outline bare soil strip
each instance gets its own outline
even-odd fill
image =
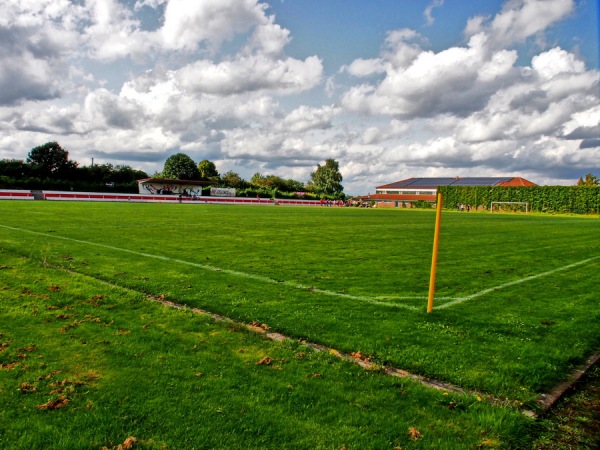
[[[545,394],[541,394],[537,401],[541,409],[541,413],[544,413],[551,409],[563,396],[566,393],[572,388],[574,384],[580,380],[587,372],[591,368],[600,361],[600,354],[595,354],[588,358],[584,364],[571,372],[565,381],[557,386],[552,392]]]
[[[538,408],[534,410],[520,407],[520,402],[512,400],[502,399],[476,391],[463,389],[454,385],[419,375],[400,369],[389,366],[382,366],[372,362],[359,352],[348,354],[323,345],[295,339],[279,333],[269,331],[269,327],[265,324],[237,322],[227,317],[196,308],[155,297],[147,297],[151,300],[162,304],[167,307],[191,311],[195,313],[210,316],[214,321],[226,322],[244,327],[249,330],[263,335],[269,339],[279,342],[286,341],[298,342],[316,351],[324,351],[341,359],[355,363],[366,370],[379,371],[391,376],[402,378],[408,378],[418,382],[423,385],[433,389],[474,396],[485,400],[489,403],[495,405],[511,405],[519,408],[524,415],[532,418],[536,418],[549,411],[552,407],[564,394],[568,392],[577,381],[583,377],[588,370],[600,361],[600,354],[593,355],[582,365],[571,372],[565,381],[548,394],[541,394],[536,401]]]
[[[193,308],[186,305],[173,302],[159,297],[147,297],[151,300],[162,304],[167,307],[190,311],[195,313],[209,316],[216,321],[225,322],[244,327],[249,330],[263,335],[267,338],[279,342],[286,341],[297,342],[314,350],[326,352],[343,360],[352,362],[367,370],[381,372],[391,376],[411,379],[429,388],[466,395],[475,396],[481,400],[485,400],[491,404],[498,405],[511,405],[519,408],[520,402],[497,398],[491,395],[476,391],[464,389],[445,382],[440,381],[389,366],[384,366],[374,363],[359,352],[349,354],[323,345],[295,339],[276,332],[271,332],[266,324],[236,322],[230,318],[197,308]],[[537,417],[537,412],[520,407],[521,412],[525,415],[531,417]]]

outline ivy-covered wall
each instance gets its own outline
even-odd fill
[[[473,208],[481,208],[489,209],[491,202],[529,202],[530,211],[540,212],[561,213],[592,214],[600,213],[600,186],[593,187],[585,186],[544,186],[520,187],[460,186],[441,186],[439,190],[444,196],[443,202],[445,208],[450,209],[454,208],[456,204],[462,204],[469,205]]]

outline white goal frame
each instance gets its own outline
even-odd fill
[[[490,207],[490,211],[491,213],[495,212],[493,210],[494,205],[508,204],[512,204],[525,205],[525,213],[528,214],[529,212],[529,202],[504,202],[494,201],[496,202],[491,202]]]

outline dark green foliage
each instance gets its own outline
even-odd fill
[[[8,177],[0,176],[0,189],[47,190],[86,192],[106,192],[129,193],[138,193],[138,184],[136,181],[116,183],[110,185],[104,182],[92,180],[87,181],[79,180],[74,181],[61,179],[43,179],[31,177],[32,178],[16,179]]]
[[[256,187],[279,191],[289,193],[300,192],[305,190],[304,183],[291,179],[286,180],[276,175],[263,175],[259,173],[255,173],[249,182]]]
[[[304,192],[304,195],[298,195],[296,191],[282,191],[277,189],[273,189],[257,187],[252,187],[248,188],[244,188],[236,190],[236,197],[245,197],[254,198],[258,196],[262,198],[296,199],[313,200],[321,198],[318,195],[310,192]]]
[[[0,162],[0,177],[12,178],[14,179],[23,178],[29,176],[31,170],[31,166],[22,160],[12,159],[2,159]]]
[[[343,178],[339,170],[339,163],[333,159],[327,159],[324,166],[318,165],[316,171],[311,174],[311,181],[309,184],[309,189],[316,193],[332,196],[339,198],[343,198],[343,187],[341,183]]]
[[[242,188],[250,186],[240,175],[232,171],[227,171],[221,178],[221,183],[224,187],[235,188],[237,189]]]
[[[600,187],[584,186],[553,186],[507,187],[472,186],[441,186],[438,191],[444,195],[444,208],[453,209],[457,203],[469,205],[473,208],[489,208],[492,202],[529,202],[529,209],[535,212],[593,214],[600,212]]]
[[[205,159],[201,161],[198,165],[199,172],[202,179],[209,180],[219,181],[220,177],[219,173],[214,162]]]
[[[68,160],[68,152],[61,147],[57,142],[49,142],[45,144],[34,148],[30,152],[27,159],[27,163],[32,167],[33,171],[43,177],[54,176],[61,173],[67,173],[76,167],[78,163]]]
[[[200,172],[194,161],[187,155],[182,153],[178,153],[169,157],[165,162],[162,174],[163,177],[168,179],[191,180],[198,180],[200,177]]]
[[[30,190],[35,189],[58,190],[71,190],[83,192],[107,192],[138,193],[137,179],[147,178],[147,173],[132,168],[126,165],[119,165],[115,167],[109,164],[91,166],[75,167],[67,173],[60,173],[47,177],[43,177],[38,173],[37,168],[18,160],[0,160],[0,189],[21,189]]]
[[[134,169],[127,165],[120,165],[104,164],[79,167],[77,162],[68,160],[68,153],[56,142],[50,142],[32,149],[26,162],[21,160],[9,159],[0,160],[0,189],[25,189],[70,190],[86,192],[111,192],[134,193],[138,192],[137,180],[149,177],[144,171]]]
[[[423,200],[419,200],[415,202],[414,205],[416,208],[427,209],[431,209],[433,206],[434,205],[430,202]]]

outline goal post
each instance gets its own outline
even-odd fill
[[[525,213],[529,213],[529,202],[501,202],[497,201],[499,202],[491,202],[490,208],[490,212],[494,213],[494,205],[498,205],[499,208],[500,206],[501,205],[520,205],[525,207]],[[515,209],[510,208],[513,210]]]

